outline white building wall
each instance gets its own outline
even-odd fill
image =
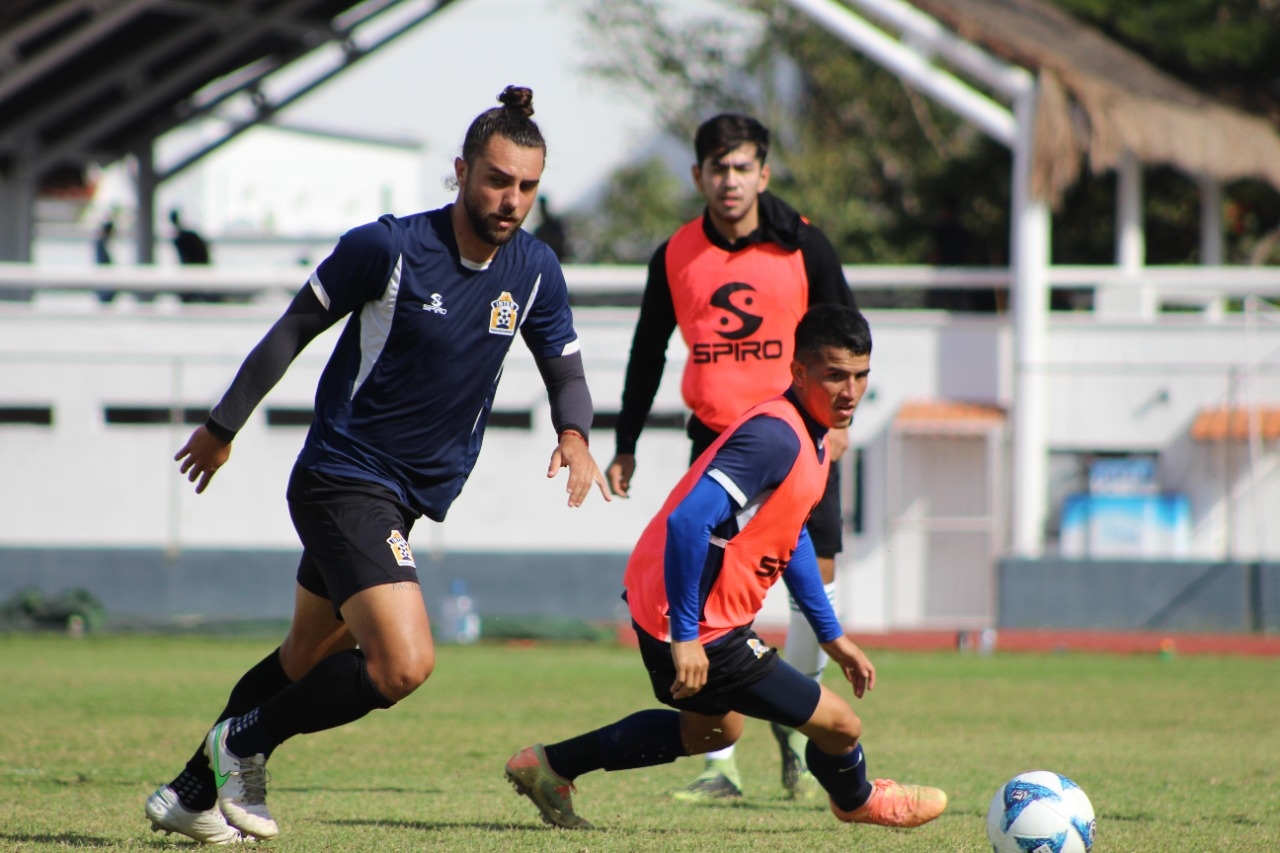
[[[309,409],[315,382],[337,331],[311,344],[238,438],[231,462],[198,497],[171,460],[191,426],[114,426],[103,423],[104,405],[210,406],[220,397],[243,357],[272,323],[281,305],[103,306],[69,297],[72,302],[0,303],[0,406],[50,405],[56,415],[53,427],[0,425],[0,545],[68,548],[103,546],[296,548],[282,494],[304,430],[266,426],[263,411],[270,406]],[[1053,448],[1072,450],[1147,450],[1159,452],[1162,488],[1188,493],[1193,507],[1192,557],[1280,557],[1280,539],[1265,522],[1280,515],[1280,478],[1275,446],[1261,448],[1248,477],[1248,445],[1200,445],[1187,436],[1197,409],[1228,401],[1227,376],[1258,350],[1238,325],[1169,323],[1131,326],[1056,318],[1049,333]],[[897,408],[906,400],[945,397],[1009,404],[1010,329],[1003,318],[869,311],[875,341],[870,389],[851,431],[852,443],[864,451],[863,533],[846,537],[837,610],[846,623],[861,629],[922,626],[924,559],[910,543],[889,537],[886,499],[893,476],[886,437]],[[412,538],[421,554],[437,550],[626,551],[687,464],[688,442],[681,431],[648,430],[640,440],[633,497],[606,504],[598,495],[577,511],[565,508],[564,477],[548,481],[544,470],[555,443],[540,378],[523,344],[515,343],[495,408],[534,410],[532,431],[491,429],[474,474],[444,525],[421,522]],[[577,312],[587,372],[598,409],[617,410],[635,315],[628,309],[585,309]],[[675,337],[655,409],[679,410],[679,375],[685,350]],[[1280,371],[1263,369],[1250,387],[1251,400],[1280,400]],[[601,466],[612,457],[612,435],[600,430],[591,445]],[[786,621],[784,596],[773,596],[761,621]],[[1270,343],[1280,345],[1280,331],[1269,331]]]

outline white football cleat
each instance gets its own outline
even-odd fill
[[[216,808],[205,811],[191,811],[183,805],[172,788],[166,785],[159,788],[148,797],[145,806],[145,813],[152,825],[152,832],[177,833],[204,844],[221,845],[240,843],[245,840],[241,832],[228,824],[220,811]]]
[[[274,837],[280,832],[266,807],[266,784],[268,780],[264,757],[261,753],[245,758],[234,755],[225,746],[230,721],[223,721],[212,728],[206,738],[205,751],[215,778],[219,806],[228,823],[245,834],[264,839]]]

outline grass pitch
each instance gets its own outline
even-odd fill
[[[278,840],[257,846],[282,851],[742,851],[946,851],[988,853],[983,819],[991,795],[1008,777],[1029,769],[1055,769],[1082,784],[1097,811],[1100,853],[1211,853],[1280,849],[1280,660],[1248,658],[998,654],[988,658],[947,653],[873,653],[881,684],[855,707],[864,719],[864,742],[871,774],[941,786],[952,798],[949,811],[933,824],[907,831],[839,824],[822,805],[787,801],[780,790],[776,749],[764,723],[749,723],[738,753],[748,795],[740,805],[688,806],[662,796],[695,776],[701,759],[634,771],[590,774],[578,779],[577,810],[600,828],[586,833],[545,828],[529,801],[516,796],[502,778],[502,764],[517,749],[535,741],[552,742],[654,705],[637,652],[608,645],[538,643],[440,647],[436,673],[424,688],[390,712],[379,712],[343,729],[293,739],[271,758],[270,805],[283,830]],[[151,833],[141,808],[151,789],[172,777],[197,745],[235,679],[272,648],[272,640],[138,636],[0,636],[0,851],[195,849]]]

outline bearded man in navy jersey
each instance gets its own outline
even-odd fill
[[[341,726],[404,699],[431,675],[436,658],[408,535],[418,515],[441,521],[474,467],[506,354],[518,332],[531,350],[547,388],[558,439],[546,476],[568,467],[568,504],[579,507],[594,484],[608,500],[604,479],[586,444],[593,413],[561,268],[551,248],[520,229],[536,197],[547,150],[526,88],[507,87],[494,107],[473,120],[454,166],[459,195],[451,206],[402,218],[389,215],[347,232],[242,365],[227,393],[174,457],[199,494],[228,459],[235,434],[307,343],[344,317],[347,322],[317,386],[314,420],[287,486],[290,513],[303,546],[290,629],[281,646],[242,676],[213,728],[179,775],[151,795],[144,809],[154,828],[213,844],[277,836],[279,828],[266,807],[266,760],[288,737]]]

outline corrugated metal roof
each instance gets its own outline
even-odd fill
[[[8,0],[0,6],[0,169],[17,168],[36,178],[43,189],[54,189],[76,179],[87,163],[110,163],[143,147],[163,133],[213,110],[235,95],[251,98],[250,121],[267,117],[280,105],[267,94],[262,84],[273,73],[328,43],[342,46],[346,64],[367,52],[352,35],[364,24],[398,6],[403,0],[97,0]],[[437,0],[431,12],[452,2]]]

